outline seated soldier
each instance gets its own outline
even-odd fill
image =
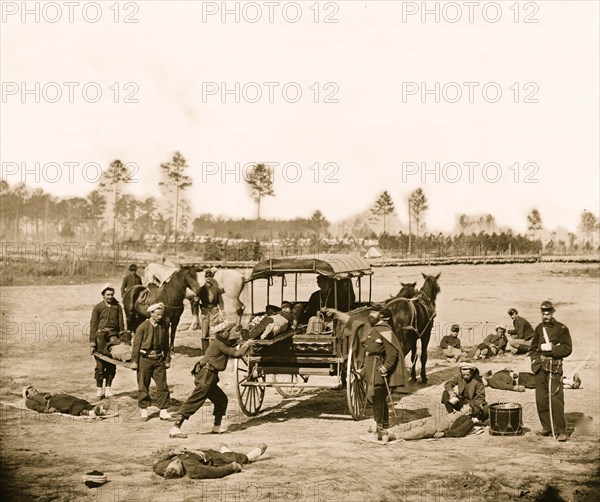
[[[85,416],[96,417],[106,415],[108,408],[108,404],[103,404],[95,406],[85,400],[66,394],[61,394],[53,395],[49,393],[41,393],[30,384],[22,389],[22,394],[27,408],[42,413],[52,413],[57,412],[77,416]]]
[[[455,377],[445,383],[441,402],[445,405],[448,412],[459,411],[484,422],[488,418],[489,412],[485,395],[485,387],[479,375],[479,371],[476,366],[470,363],[463,363],[459,365],[459,372]]]
[[[447,357],[447,361],[452,362],[460,362],[466,358],[467,354],[462,351],[461,340],[457,337],[459,336],[460,328],[458,324],[453,324],[451,328],[451,334],[443,337],[440,342],[440,346],[443,350],[443,354]]]
[[[107,344],[107,349],[113,359],[124,361],[131,361],[132,351],[132,346],[131,344],[132,336],[130,331],[124,331],[119,336],[111,335]]]
[[[479,345],[475,351],[474,356],[475,359],[483,359],[487,357],[491,357],[499,354],[503,354],[507,346],[508,341],[505,335],[506,330],[503,326],[498,326],[494,334],[490,334],[484,339],[483,343]]]
[[[255,339],[259,338],[264,339],[270,338],[289,329],[295,329],[297,323],[292,313],[292,304],[286,301],[282,303],[281,310],[272,305],[266,305],[266,315],[251,329],[242,329],[241,335],[243,339]]]
[[[501,390],[508,390],[520,392],[524,392],[526,388],[535,389],[535,374],[528,372],[518,372],[508,369],[504,369],[492,374],[492,370],[488,371],[482,379],[484,385]],[[574,373],[573,377],[569,378],[564,376],[562,380],[563,387],[574,389],[580,388],[581,384],[581,379],[578,373]]]
[[[302,324],[307,324],[311,317],[315,316],[325,308],[336,308],[334,293],[331,283],[332,280],[326,276],[322,275],[317,275],[317,284],[319,289],[312,294],[309,299],[303,314]]]
[[[224,477],[242,470],[242,465],[256,461],[267,449],[267,445],[263,443],[246,454],[231,451],[225,446],[221,447],[220,451],[208,450],[191,452],[184,449],[177,451],[172,450],[160,456],[153,464],[153,471],[166,479],[180,478],[186,475],[192,479],[211,479]]]

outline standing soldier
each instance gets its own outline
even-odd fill
[[[120,332],[124,331],[124,325],[123,314],[121,306],[114,296],[115,288],[110,284],[105,284],[101,290],[103,300],[94,307],[92,312],[90,324],[90,353],[98,352],[102,354],[110,356],[107,352],[107,342],[111,336],[119,336]],[[97,398],[112,397],[111,386],[116,373],[116,365],[106,362],[96,356],[95,380],[97,389],[96,394]],[[103,389],[103,382],[105,382],[105,386]]]
[[[132,369],[137,371],[139,394],[138,402],[142,421],[148,421],[148,414],[147,409],[151,403],[151,399],[149,395],[149,387],[152,379],[156,383],[157,393],[157,405],[160,409],[159,419],[173,421],[172,417],[167,410],[170,402],[170,396],[168,387],[166,370],[170,367],[169,337],[167,328],[163,320],[164,304],[160,302],[147,307],[150,317],[137,328],[132,347]]]
[[[384,429],[389,427],[389,410],[387,402],[387,398],[390,393],[390,387],[396,387],[404,384],[403,362],[404,358],[392,326],[391,318],[392,314],[389,309],[377,310],[372,308],[368,320],[371,327],[363,344],[365,350],[364,375],[367,385],[367,399],[372,402],[374,418],[376,425],[375,433],[377,440],[381,440],[383,435],[388,434]]]
[[[137,273],[137,264],[131,264],[128,269],[130,273],[124,277],[121,287],[121,298],[123,299],[127,290],[137,285],[142,285],[142,281],[141,277]]]
[[[515,354],[523,354],[529,351],[534,334],[533,326],[527,320],[519,315],[517,309],[513,308],[509,308],[508,314],[513,321],[513,325],[514,329],[509,330],[508,333],[510,337],[509,346],[513,349]]]
[[[201,306],[201,311],[202,317],[201,321],[202,341],[202,346],[205,353],[209,343],[209,331],[211,326],[216,326],[220,321],[220,312],[224,310],[224,303],[221,290],[214,278],[214,273],[210,270],[205,271],[205,284],[200,288],[199,299]]]
[[[563,442],[567,440],[564,410],[563,373],[562,360],[570,355],[572,351],[572,340],[567,326],[555,320],[553,316],[555,310],[551,301],[545,301],[541,304],[542,322],[536,328],[532,341],[530,354],[532,371],[535,375],[536,404],[542,428],[542,430],[535,433],[542,436],[554,436],[558,441]]]

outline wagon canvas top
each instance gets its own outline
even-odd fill
[[[318,258],[303,256],[294,256],[272,259],[263,261],[256,264],[248,281],[267,278],[271,276],[278,276],[290,273],[312,273],[324,275],[333,278],[338,279],[350,277],[356,277],[373,274],[369,263],[363,258],[356,256],[341,254],[337,254],[322,258]]]

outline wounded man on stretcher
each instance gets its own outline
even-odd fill
[[[282,302],[281,310],[272,305],[266,305],[266,315],[250,329],[242,329],[241,335],[243,339],[266,339],[271,338],[290,329],[295,329],[297,322],[292,313],[292,304],[289,302]]]

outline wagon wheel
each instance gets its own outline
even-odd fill
[[[355,420],[359,420],[364,418],[367,404],[367,387],[366,382],[363,377],[359,374],[357,364],[354,355],[354,348],[355,344],[360,343],[357,336],[354,336],[349,346],[347,362],[346,382],[347,392],[347,400],[350,413]]]
[[[256,416],[259,412],[264,399],[265,387],[253,386],[243,386],[242,384],[248,382],[264,383],[265,379],[264,375],[257,375],[255,370],[257,369],[257,363],[248,364],[247,360],[243,358],[236,358],[235,365],[236,392],[241,410],[246,416]]]
[[[292,383],[296,384],[301,382],[306,383],[308,380],[309,376],[300,375],[294,374],[279,374],[281,375],[273,374],[273,381],[277,383],[285,383],[287,384]],[[300,387],[287,387],[274,386],[276,391],[285,398],[291,398],[300,396],[304,392],[304,388]]]

